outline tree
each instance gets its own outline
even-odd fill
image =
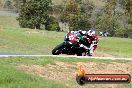
[[[125,8],[125,12],[128,17],[128,24],[131,24],[132,26],[132,0],[125,0],[125,6],[124,4]]]
[[[12,5],[13,9],[15,12],[19,12],[20,6],[20,4],[21,0],[12,0]]]
[[[119,20],[117,16],[117,14],[115,10],[117,4],[117,0],[108,0],[106,5],[105,6],[104,11],[101,16],[99,16],[96,23],[97,23],[96,27],[100,30],[98,31],[108,31],[112,37],[113,36],[115,35],[115,30],[120,27],[119,26],[119,24],[117,27],[117,23],[120,23],[118,22]]]
[[[22,0],[25,1],[22,5],[20,9],[20,11],[18,19],[19,23],[21,27],[24,27],[33,28],[31,29],[35,28],[40,29],[41,24],[42,25],[46,25],[44,26],[47,27],[47,22],[49,18],[49,14],[48,14],[51,7],[51,0],[30,0],[28,1]]]
[[[89,0],[82,0],[82,3],[81,8],[82,12],[86,13],[90,18],[91,16],[91,15],[95,7],[95,6],[92,1],[91,3]]]
[[[126,13],[127,13],[132,16],[131,12],[132,14],[132,0],[124,0],[124,6]]]
[[[2,6],[2,5],[1,1],[0,4],[0,10]]]
[[[128,36],[128,37],[132,38],[132,0],[125,0],[125,5],[124,3],[125,11],[128,21],[128,23],[126,31],[125,31]]]
[[[121,2],[120,3],[123,8],[125,12],[124,17],[125,15],[125,20],[127,21],[124,22],[125,24],[124,34],[128,37],[132,38],[132,34],[131,36],[132,30],[132,0],[121,0]]]
[[[70,29],[69,28],[70,32],[72,30],[76,30],[80,29],[84,30],[88,28],[89,28],[90,24],[88,20],[88,14],[87,16],[86,11],[83,6],[84,3],[82,3],[82,0],[67,0],[66,5],[64,9],[63,13],[61,17],[61,21],[64,22],[65,22],[69,23]]]
[[[129,24],[127,28],[126,32],[128,36],[128,37],[132,38],[132,24]]]
[[[75,0],[67,0],[66,3],[66,7],[65,5],[64,10],[62,14],[61,19],[62,22],[66,22],[69,23],[70,30],[69,28],[70,32],[71,30],[75,30],[77,25],[78,19],[79,8],[78,5]]]
[[[81,22],[79,23],[83,22],[82,27],[86,27],[82,29],[87,30],[88,30],[88,28],[94,27],[95,22],[94,22],[96,18],[93,14],[94,8],[95,10],[95,4],[94,6],[93,2],[91,2],[88,0],[81,0],[82,2],[80,5],[81,11],[80,9],[80,13],[81,17],[80,18]],[[83,24],[84,24],[84,25],[83,26]]]
[[[58,22],[55,17],[51,16],[50,16],[47,23],[46,30],[51,31],[57,30],[55,31],[60,31],[60,27]]]
[[[10,0],[6,0],[4,4],[4,8],[11,9],[13,9],[12,2]]]

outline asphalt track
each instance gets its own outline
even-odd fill
[[[38,57],[49,57],[47,56],[52,57],[56,57],[69,58],[90,58],[101,59],[99,60],[104,59],[117,60],[127,60],[132,61],[132,58],[121,58],[107,57],[99,57],[85,56],[81,56],[67,55],[40,55],[28,54],[30,55],[26,54],[20,54],[6,53],[0,53],[0,58],[3,57],[21,57],[19,56],[28,57],[33,57],[31,56]]]

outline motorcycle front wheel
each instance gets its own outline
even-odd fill
[[[58,55],[62,53],[63,51],[63,47],[64,49],[63,43],[62,43],[58,45],[52,50],[52,54],[54,55]]]

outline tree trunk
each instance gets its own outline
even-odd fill
[[[40,24],[38,24],[34,27],[36,27],[36,29],[40,29]]]

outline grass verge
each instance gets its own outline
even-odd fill
[[[0,80],[0,88],[66,88],[66,86],[60,83],[55,81],[42,78],[38,76],[33,75],[25,73],[26,72],[19,71],[16,69],[16,65],[20,64],[21,63],[27,64],[30,63],[34,64],[36,63],[40,63],[41,61],[40,62],[36,62],[36,60],[28,58],[31,60],[28,61],[27,59],[27,63],[24,58],[25,57],[21,58],[20,57],[18,58],[4,58],[2,59],[1,57],[0,62],[0,77],[1,75]],[[45,63],[47,63],[46,61]]]
[[[75,79],[75,75],[72,74],[76,71],[76,67],[77,63],[84,63],[85,66],[88,66],[91,71],[93,67],[89,65],[96,64],[97,67],[106,67],[113,63],[122,64],[124,65],[129,63],[130,65],[130,61],[126,61],[122,60],[121,61],[105,60],[101,60],[89,58],[80,59],[78,58],[66,58],[48,57],[4,57],[0,59],[0,77],[1,75],[0,82],[0,88],[38,88],[75,88],[79,88],[81,87],[76,83]],[[132,86],[131,82],[130,84],[116,84],[111,86],[111,83],[110,85],[108,84],[95,84],[85,85],[80,88],[104,88],[110,87],[117,88],[131,88]],[[24,65],[28,67],[27,70],[31,70],[30,66],[33,66],[32,70],[30,71],[34,73],[36,70],[35,66],[37,66],[37,73],[39,73],[38,75],[32,75],[30,72],[18,69],[17,67],[21,65]],[[61,82],[56,80],[52,80],[44,77],[42,79],[41,75],[47,74],[46,73],[52,78],[53,75],[61,75],[56,77],[65,77],[60,80],[64,80],[64,83],[63,81]],[[39,65],[42,69],[43,68],[41,73],[40,74],[39,71]],[[96,69],[96,68],[92,70],[101,70],[101,68],[100,69]],[[49,72],[54,72],[51,74],[47,73]],[[61,63],[59,64],[55,63],[57,62]],[[129,67],[128,69],[132,69],[132,68]],[[65,64],[60,64],[63,62]],[[123,67],[122,70],[123,72]],[[71,74],[69,73],[72,72]],[[111,69],[113,69],[112,67]],[[52,67],[54,68],[51,68]],[[45,70],[46,69],[48,70]]]
[[[97,50],[101,52],[105,52],[112,55],[116,56],[125,57],[132,57],[132,53],[131,55],[132,49],[132,39],[122,38],[108,37],[104,38],[106,37],[101,37],[100,40],[98,47],[98,49]]]

